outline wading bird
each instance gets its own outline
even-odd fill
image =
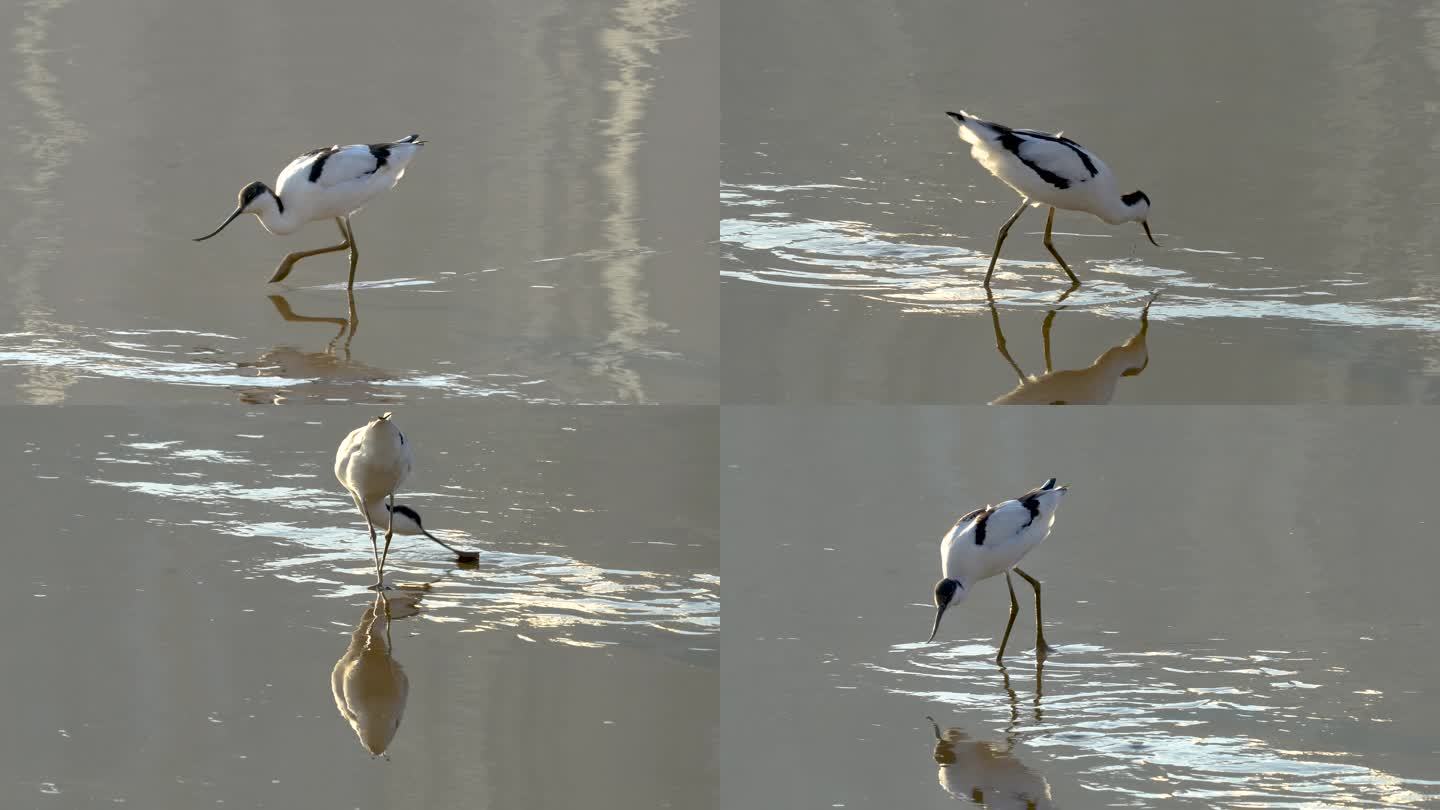
[[[334,469],[336,477],[352,496],[356,506],[366,521],[375,556],[377,590],[383,589],[383,569],[395,527],[394,494],[413,470],[413,451],[392,418],[393,414],[388,412],[347,434],[337,450]],[[390,511],[376,513],[386,515],[385,547],[383,554],[378,547],[376,537],[376,521],[372,514],[375,504],[382,504],[388,498]]]
[[[1090,213],[1111,225],[1139,221],[1151,243],[1157,246],[1149,227],[1147,219],[1151,204],[1149,197],[1140,189],[1123,195],[1118,191],[1114,174],[1100,158],[1063,135],[1009,127],[980,119],[963,111],[945,113],[956,121],[961,139],[972,145],[971,156],[993,175],[1020,193],[1022,204],[1000,228],[987,272],[984,285],[988,290],[1002,245],[1011,227],[1030,205],[1050,205],[1043,241],[1047,249],[1077,287],[1081,283],[1052,244],[1053,219],[1057,208]]]
[[[331,146],[310,151],[293,160],[278,176],[274,190],[261,181],[254,181],[240,190],[237,208],[214,231],[193,241],[203,241],[216,235],[243,213],[255,214],[268,232],[280,235],[293,233],[307,223],[334,218],[345,240],[340,245],[291,253],[284,257],[269,282],[278,282],[287,277],[296,261],[310,256],[349,249],[350,266],[348,288],[353,288],[358,254],[350,218],[378,193],[394,187],[424,143],[417,134],[395,142],[366,145]]]
[[[943,538],[941,546],[942,579],[935,586],[936,618],[929,641],[934,640],[943,616],[949,608],[965,600],[977,582],[1004,573],[1010,594],[1011,610],[996,660],[1001,660],[1018,611],[1018,605],[1009,573],[1012,569],[1032,585],[1035,596],[1036,620],[1036,655],[1042,657],[1052,650],[1044,640],[1041,610],[1041,583],[1015,565],[1047,537],[1053,524],[1055,512],[1069,487],[1056,485],[1056,479],[1051,478],[1039,487],[1017,498],[975,510],[961,517]]]

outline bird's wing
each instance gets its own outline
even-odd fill
[[[1000,146],[1013,154],[1050,184],[1063,189],[1089,180],[1099,175],[1104,168],[1104,164],[1087,150],[1068,138],[1031,130],[1011,129],[1000,130],[997,140]]]
[[[333,146],[311,151],[291,162],[281,174],[277,182],[277,186],[284,186],[287,180],[296,175],[307,182],[323,187],[329,187],[388,170],[390,152],[393,144],[355,144],[344,146]]]
[[[985,520],[989,512],[996,507],[986,506],[974,510],[958,518],[942,539],[942,556],[947,555],[950,548],[963,538],[968,538],[973,532],[974,528]]]
[[[311,170],[317,162],[322,163],[327,162],[331,156],[342,148],[338,145],[318,148],[304,153],[293,160],[281,171],[277,178],[276,189],[284,188],[289,180],[297,174],[303,179],[307,177]]]
[[[1014,538],[1037,518],[1038,510],[1034,511],[1020,500],[1007,500],[993,507],[982,521],[978,521],[974,532],[976,545],[991,546],[999,545]]]

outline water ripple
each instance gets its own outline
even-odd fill
[[[480,539],[462,531],[437,529],[432,532],[451,544],[482,550],[478,565],[437,560],[426,540],[396,538],[386,576],[402,586],[418,577],[425,581],[428,620],[468,624],[463,633],[508,628],[560,644],[595,647],[617,644],[617,631],[657,631],[677,636],[707,637],[719,631],[719,577],[695,571],[656,571],[610,568],[569,556],[562,542],[532,535],[524,526],[496,527],[497,516],[473,505],[474,496],[447,486],[442,492],[406,492],[406,499],[445,503],[443,518],[487,525],[487,536]],[[242,541],[268,540],[279,553],[251,554],[242,562],[252,576],[265,575],[310,585],[319,596],[351,599],[364,592],[373,571],[370,553],[352,503],[342,492],[290,481],[313,474],[272,475],[247,452],[187,447],[180,441],[140,441],[127,437],[94,458],[102,471],[88,481],[172,504],[201,506],[185,518],[150,521],[188,533],[198,530]],[[558,510],[580,514],[600,510],[573,498],[552,501],[544,492],[509,492],[528,500],[505,511]]]
[[[730,265],[721,271],[724,277],[767,285],[852,294],[901,305],[914,311],[979,312],[988,300],[982,282],[990,253],[957,246],[962,237],[936,229],[926,232],[890,232],[866,221],[801,217],[791,211],[819,201],[834,205],[834,192],[863,187],[820,184],[785,186],[723,183],[722,200],[733,214],[721,221],[721,236]],[[1440,303],[1405,297],[1361,299],[1357,292],[1371,286],[1367,276],[1359,272],[1299,285],[1282,285],[1264,258],[1240,256],[1221,249],[1176,248],[1214,266],[1201,280],[1184,270],[1126,257],[1105,257],[1103,248],[1088,247],[1084,285],[1065,302],[1073,308],[1090,306],[1102,312],[1106,305],[1137,300],[1163,289],[1166,306],[1154,316],[1164,320],[1230,318],[1283,319],[1333,326],[1368,327],[1440,332]],[[1052,262],[1006,259],[996,268],[997,296],[1016,306],[1049,306],[1069,284]],[[1099,246],[1116,237],[1106,234],[1064,234],[1067,238],[1090,237],[1085,244]],[[842,200],[847,204],[871,204],[857,198]],[[1236,283],[1236,273],[1243,273],[1249,284]]]
[[[1354,722],[1362,716],[1375,723],[1376,690],[1300,700],[1294,690],[1320,687],[1297,676],[1324,681],[1315,657],[1298,651],[1266,650],[1239,656],[1165,650],[1127,653],[1087,644],[1064,645],[1038,669],[1032,655],[997,670],[990,644],[953,645],[905,644],[893,647],[898,664],[863,663],[864,670],[884,676],[887,691],[944,704],[984,724],[1004,724],[1010,741],[1067,761],[1087,788],[1123,797],[1122,806],[1153,806],[1156,801],[1210,804],[1219,801],[1230,807],[1324,806],[1414,806],[1440,798],[1440,782],[1405,778],[1349,761],[1354,757],[1340,752],[1294,749],[1293,742],[1315,734],[1312,724]],[[996,704],[996,681],[1001,682],[1010,700]],[[1264,729],[1268,739],[1229,729]]]
[[[350,361],[337,351],[309,352],[281,345],[256,357],[239,348],[240,338],[228,335],[170,329],[97,331],[71,329],[59,336],[28,332],[0,333],[0,367],[65,369],[71,379],[114,379],[192,387],[229,389],[245,402],[272,403],[294,398],[371,402],[404,397],[412,389],[416,394],[479,398],[499,397],[539,404],[562,401],[550,392],[545,381],[512,374],[493,374],[474,379],[461,374],[382,370]],[[204,341],[187,345],[175,341],[184,337]]]

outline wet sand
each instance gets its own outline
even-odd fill
[[[364,401],[500,398],[546,402],[714,402],[718,330],[713,243],[718,215],[717,186],[716,9],[680,0],[586,4],[544,2],[509,8],[430,8],[423,13],[386,3],[257,4],[207,9],[174,2],[86,4],[49,0],[0,8],[0,30],[10,32],[0,63],[15,81],[0,89],[0,121],[11,130],[0,188],[4,307],[0,309],[0,403]],[[286,252],[334,244],[335,225],[317,222],[288,237],[270,237],[248,216],[208,243],[192,243],[233,209],[236,192],[251,179],[270,181],[296,154],[322,145],[400,139],[416,131],[430,140],[397,188],[375,198],[353,221],[359,250],[354,336],[336,338],[349,317],[343,253],[308,258],[280,285],[265,283]]]
[[[723,794],[729,806],[940,807],[984,793],[990,806],[1102,806],[1267,806],[1301,801],[1336,806],[1423,806],[1440,800],[1434,769],[1436,602],[1428,577],[1440,561],[1423,495],[1435,456],[1436,416],[1424,409],[1185,408],[1024,411],[971,408],[750,408],[727,408],[722,427],[725,617],[721,686]],[[993,661],[1008,609],[1003,581],[984,581],[928,645],[940,536],[961,513],[1033,487],[1049,475],[1073,485],[1049,538],[1023,565],[1043,582],[1048,641],[1058,647],[1037,674],[1029,586],[1015,581],[1022,607],[1003,669]]]
[[[1059,318],[1056,368],[1084,367],[1128,331],[1148,295],[1161,292],[1151,314],[1152,368],[1112,392],[1115,403],[1244,402],[1435,403],[1440,397],[1432,356],[1440,329],[1433,290],[1435,238],[1427,212],[1440,189],[1440,161],[1429,103],[1436,75],[1428,10],[1369,3],[1319,3],[1300,21],[1287,12],[1230,2],[1178,9],[1128,1],[1092,7],[1053,2],[987,7],[919,2],[844,11],[810,0],[773,4],[741,0],[728,4],[722,23],[722,100],[724,395],[726,402],[987,403],[1016,383],[1012,370],[997,357],[982,280],[997,230],[1016,206],[1017,195],[975,164],[944,111],[963,108],[1013,126],[1063,132],[1104,157],[1126,191],[1141,187],[1155,201],[1151,221],[1163,248],[1151,247],[1136,224],[1111,227],[1083,214],[1058,214],[1055,242],[1084,283]],[[1005,245],[994,289],[1001,316],[1031,334],[1069,283],[1041,245],[1045,210],[1022,217]]]
[[[401,495],[447,543],[482,550],[479,564],[461,565],[423,538],[396,538],[387,568],[389,627],[366,587],[374,577],[363,524],[330,474],[335,443],[373,410],[343,406],[253,411],[218,429],[212,407],[135,410],[99,407],[7,410],[3,449],[23,473],[14,483],[9,562],[15,585],[4,596],[12,624],[3,770],[16,807],[208,806],[679,807],[713,806],[717,792],[718,546],[715,413],[702,408],[560,409],[462,403],[396,411],[419,454],[415,479]]]

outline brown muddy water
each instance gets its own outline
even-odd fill
[[[1437,599],[1431,580],[1440,560],[1427,493],[1440,443],[1440,415],[1426,409],[1138,408],[1026,411],[977,408],[786,408],[727,407],[722,424],[725,621],[721,676],[723,796],[731,807],[1072,807],[1238,807],[1433,806],[1440,801]],[[1048,540],[1026,558],[1025,569],[1044,582],[1047,640],[1058,649],[1037,668],[1028,587],[1017,579],[1022,608],[1003,668],[993,661],[1009,607],[1003,581],[984,580],[929,645],[940,536],[966,510],[1022,493],[1051,475],[1073,485]]]
[[[1060,213],[1055,242],[1084,283],[1053,320],[1053,370],[1083,370],[1134,334],[1141,307],[1154,292],[1145,371],[1121,379],[1120,369],[1092,370],[1102,384],[1064,401],[1148,403],[1239,402],[1433,403],[1439,400],[1435,201],[1440,198],[1440,105],[1440,14],[1431,3],[1319,2],[1304,6],[1234,2],[1174,5],[1138,2],[978,4],[913,0],[839,7],[821,0],[734,0],[722,15],[723,393],[726,402],[988,403],[1011,390],[1020,378],[997,348],[990,304],[981,285],[997,229],[1017,205],[1017,195],[974,163],[944,111],[961,108],[1013,126],[1060,131],[1103,156],[1127,191],[1141,187],[1154,201],[1151,221],[1164,248],[1151,247],[1136,224],[1110,227],[1087,215]],[[1042,324],[1068,283],[1043,248],[1044,209],[1020,219],[1005,246],[993,291],[1010,349],[1026,376],[1045,373]]]
[[[330,472],[336,444],[374,409],[344,406],[238,411],[221,425],[212,406],[129,409],[105,407],[7,408],[0,446],[10,463],[11,534],[7,549],[5,737],[0,769],[9,808],[176,807],[706,807],[715,806],[719,613],[716,415],[712,408],[570,409],[450,401],[395,410],[418,454],[414,478],[400,494],[447,543],[482,551],[478,564],[461,565],[425,539],[396,538],[387,568],[388,591],[377,606],[365,527]]]
[[[10,134],[0,153],[0,401],[30,403],[360,401],[502,398],[544,402],[714,402],[718,331],[714,250],[717,207],[716,8],[687,0],[629,0],[411,7],[382,1],[197,5],[167,0],[90,3],[32,0],[0,6],[0,122]],[[265,282],[286,252],[334,244],[334,224],[317,222],[288,237],[270,237],[248,216],[211,241],[192,243],[233,208],[236,192],[253,178],[270,182],[293,157],[318,146],[397,139],[414,131],[430,140],[397,188],[379,195],[352,221],[361,251],[353,307],[345,296],[345,254],[308,258],[280,285]]]

